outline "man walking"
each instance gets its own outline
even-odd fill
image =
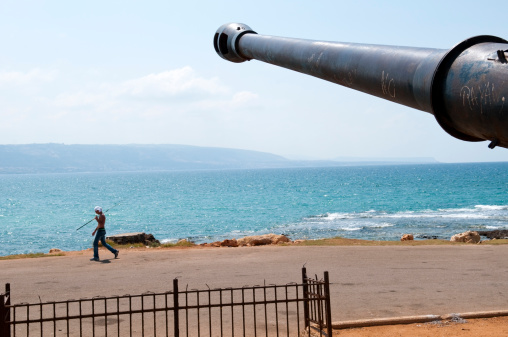
[[[106,233],[105,226],[106,218],[102,211],[102,208],[98,206],[95,207],[95,213],[98,215],[94,217],[98,224],[95,230],[93,231],[92,236],[96,235],[93,243],[94,249],[94,257],[90,261],[99,261],[98,246],[99,241],[101,241],[102,245],[114,254],[116,259],[118,257],[119,251],[114,249],[110,245],[106,243]]]

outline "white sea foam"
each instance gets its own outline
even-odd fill
[[[485,226],[486,229],[497,230],[495,229],[505,228],[505,226],[494,226],[489,225]]]
[[[163,239],[159,241],[162,243],[160,244],[173,243],[177,243],[178,241],[178,239]]]
[[[339,230],[350,231],[357,231],[362,229],[362,227],[343,227],[338,229],[341,229]]]
[[[373,226],[370,227],[374,228],[380,228],[391,227],[395,226],[395,224],[389,223],[379,223],[381,224],[377,224]]]
[[[493,210],[508,210],[508,206],[506,205],[476,205],[475,207],[476,209]]]
[[[390,218],[433,218],[437,216],[436,214],[415,213],[412,213],[414,212],[409,213],[401,212],[402,213],[388,214],[377,217]]]
[[[457,208],[427,209],[415,211],[410,210],[391,213],[383,211],[372,209],[362,212],[352,212],[348,213],[340,212],[331,212],[305,218],[300,222],[287,227],[288,232],[298,232],[303,230],[318,233],[323,233],[327,231],[333,232],[333,230],[354,232],[355,231],[368,231],[378,228],[386,228],[398,226],[416,226],[415,228],[422,226],[429,226],[440,231],[447,231],[447,227],[451,232],[455,226],[462,226],[466,224],[475,228],[483,228],[496,229],[501,227],[505,224],[498,224],[495,222],[503,222],[508,220],[508,206],[479,205],[469,208]]]
[[[482,214],[447,214],[447,215],[443,217],[451,218],[470,219],[487,219],[491,218],[490,216]]]
[[[351,215],[354,213],[325,213],[327,214],[316,215],[318,216],[313,216],[305,218],[305,220],[310,220],[327,221],[333,221],[339,219],[350,219],[355,217]]]
[[[448,209],[438,209],[439,212],[449,213],[452,212],[475,212],[475,209],[469,208],[452,208]]]

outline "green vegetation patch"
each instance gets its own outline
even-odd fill
[[[460,243],[452,242],[448,240],[436,239],[421,240],[399,241],[376,241],[372,240],[350,239],[345,238],[341,237],[335,237],[329,239],[311,240],[307,240],[300,243],[298,245],[307,246],[414,246],[437,245],[463,245],[466,243]]]
[[[142,248],[146,247],[146,245],[142,243],[136,243],[122,244],[118,244],[115,242],[111,240],[106,240],[106,243],[115,248],[132,248],[130,247],[137,248]],[[103,247],[102,243],[100,241],[99,243],[99,247]],[[152,246],[153,248],[153,245]]]
[[[183,240],[176,243],[166,243],[161,245],[161,247],[165,248],[178,247],[193,247],[197,245],[195,243],[190,241]]]
[[[11,260],[16,259],[35,258],[49,257],[60,256],[65,256],[65,254],[63,253],[52,254],[38,253],[30,253],[28,254],[21,254],[4,256],[0,256],[0,260]]]
[[[494,239],[492,240],[488,240],[482,241],[481,245],[482,244],[493,245],[501,245],[508,244],[508,239]]]

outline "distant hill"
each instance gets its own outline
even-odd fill
[[[371,162],[356,163],[332,161],[293,161],[277,155],[262,152],[246,150],[178,145],[75,145],[53,144],[27,144],[25,145],[0,145],[0,173],[53,173],[78,172],[150,171],[220,169],[268,168],[297,167],[341,166],[354,164],[367,165],[376,164]]]

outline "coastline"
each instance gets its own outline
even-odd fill
[[[297,247],[340,246],[344,247],[353,246],[361,247],[388,246],[395,247],[428,246],[464,246],[487,245],[504,245],[508,244],[508,239],[497,239],[483,240],[476,244],[460,242],[454,242],[442,239],[432,239],[401,241],[389,240],[385,241],[375,240],[351,239],[349,238],[338,237],[333,238],[306,240],[298,240],[287,242],[282,242],[275,244],[271,244],[251,246],[248,245],[239,247],[231,246],[223,246],[211,243],[205,244],[196,244],[183,240],[176,244],[163,244],[156,246],[150,246],[142,244],[117,244],[108,240],[108,243],[121,251],[144,251],[148,252],[152,251],[202,249],[243,249],[255,247],[267,247],[271,246],[290,247]],[[0,256],[0,261],[5,260],[33,258],[53,257],[62,256],[79,256],[93,251],[93,247],[82,250],[70,251],[64,251],[57,248],[54,252],[52,248],[48,253],[40,252],[36,253],[20,254],[16,254]],[[103,250],[102,245],[99,250]]]

